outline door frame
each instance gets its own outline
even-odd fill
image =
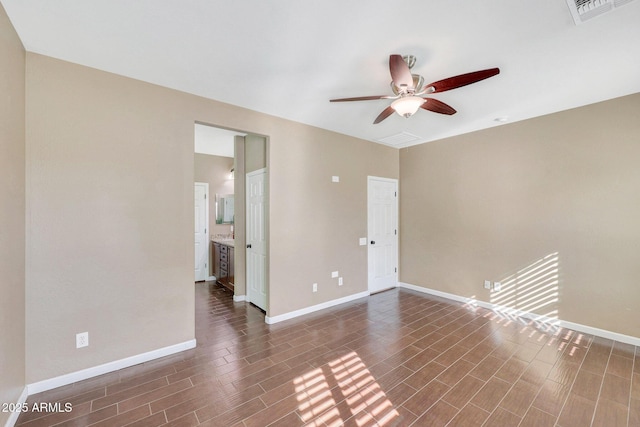
[[[394,288],[398,286],[399,270],[399,237],[400,233],[399,220],[399,199],[400,195],[399,188],[399,180],[394,178],[389,178],[373,176],[367,176],[367,258],[367,289],[371,294],[372,290],[372,254],[370,241],[371,221],[370,215],[372,198],[371,197],[371,184],[373,180],[394,183],[396,195],[394,208],[395,212],[395,228],[396,232],[395,237],[395,257],[396,261],[395,282]],[[378,290],[374,290],[374,292],[378,292]]]
[[[264,175],[264,196],[263,210],[265,246],[265,268],[263,277],[265,288],[265,305],[264,310],[268,316],[269,310],[269,222],[268,214],[269,210],[269,201],[268,170],[266,167],[245,173],[245,243],[247,244],[249,234],[247,229],[250,222],[249,205],[249,177],[257,175]],[[248,272],[249,264],[249,258],[246,254],[247,248],[245,248],[245,280],[246,298],[247,302],[253,303],[248,280],[249,276]]]
[[[205,209],[205,232],[206,236],[205,241],[205,247],[206,255],[204,280],[208,281],[213,279],[213,277],[210,273],[211,264],[210,259],[211,255],[210,250],[210,240],[208,237],[210,232],[211,232],[210,228],[209,217],[210,212],[209,205],[210,201],[209,196],[209,183],[205,182],[199,182],[195,181],[194,184],[194,188],[198,185],[204,186],[205,192],[205,201],[204,205]],[[194,249],[194,257],[198,257],[197,256]],[[195,203],[194,205],[194,214],[195,212]],[[194,272],[194,280],[195,278],[195,270]],[[194,263],[195,265],[195,258]]]

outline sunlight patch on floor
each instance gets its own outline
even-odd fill
[[[358,426],[363,426],[375,425],[382,426],[390,424],[399,414],[366,366],[356,352],[350,352],[344,356],[329,362],[328,367],[315,369],[294,380],[294,384],[298,402],[298,410],[302,420],[310,426],[342,426],[347,419],[353,419]]]

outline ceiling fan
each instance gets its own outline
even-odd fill
[[[411,68],[415,65],[416,59],[413,55],[401,56],[393,53],[389,58],[389,67],[392,80],[390,85],[394,95],[367,96],[336,99],[331,99],[330,102],[362,101],[368,100],[389,99],[394,100],[389,106],[380,113],[373,123],[378,124],[395,112],[404,117],[410,117],[420,108],[434,112],[449,115],[455,114],[456,110],[450,106],[436,99],[422,96],[446,91],[477,82],[499,74],[499,67],[462,74],[425,85],[423,77],[417,74],[411,74]]]

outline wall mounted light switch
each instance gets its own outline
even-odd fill
[[[333,278],[337,278],[339,275],[339,271],[335,271],[331,273],[331,277]]]
[[[339,176],[332,176],[332,182],[337,183],[341,180],[340,179]]]

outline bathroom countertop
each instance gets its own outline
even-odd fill
[[[234,240],[232,239],[225,239],[215,238],[211,240],[215,243],[223,244],[232,247],[234,247]]]

